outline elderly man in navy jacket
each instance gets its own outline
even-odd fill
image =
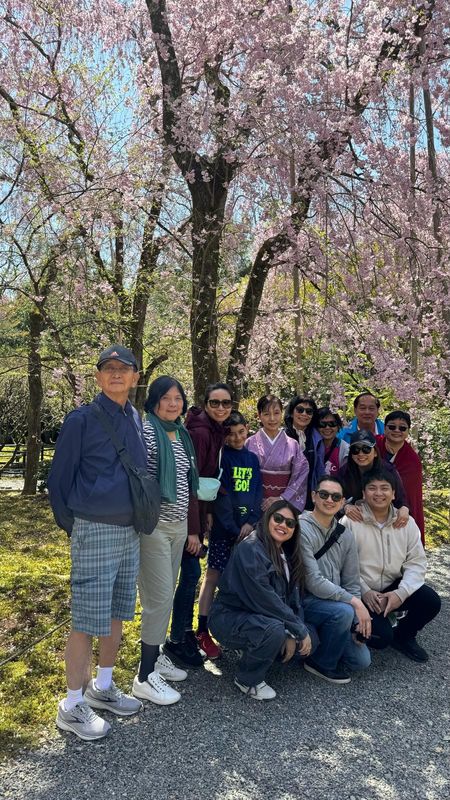
[[[71,596],[72,626],[65,653],[68,696],[59,703],[56,725],[60,728],[74,733],[84,740],[100,739],[110,731],[110,725],[92,710],[104,709],[120,716],[128,716],[141,710],[140,701],[121,692],[112,681],[112,673],[121,638],[122,622],[133,618],[136,598],[136,581],[139,563],[139,540],[132,524],[133,512],[128,477],[107,431],[102,423],[102,415],[125,447],[131,459],[137,466],[146,467],[146,451],[139,415],[128,400],[129,391],[137,384],[139,373],[135,357],[131,351],[120,345],[112,345],[101,354],[97,364],[96,379],[101,391],[92,403],[74,410],[67,415],[58,438],[48,484],[51,504],[56,521],[71,537]],[[96,678],[91,681],[92,636],[99,636],[99,664]]]

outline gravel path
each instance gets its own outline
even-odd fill
[[[279,694],[274,702],[260,703],[238,694],[231,684],[235,657],[227,653],[219,667],[192,672],[182,689],[182,702],[164,709],[148,703],[139,718],[123,721],[114,718],[112,736],[98,743],[84,743],[69,734],[59,734],[36,752],[25,752],[0,768],[0,798],[20,800],[78,800],[120,798],[132,800],[290,800],[446,800],[450,797],[449,604],[450,546],[445,546],[431,556],[429,580],[442,595],[443,607],[440,615],[419,637],[431,655],[428,665],[417,665],[391,650],[373,656],[373,667],[364,675],[355,677],[350,685],[338,687],[321,682],[295,665],[275,667],[269,680]]]

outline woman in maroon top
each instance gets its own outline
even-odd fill
[[[187,665],[197,666],[203,663],[196,637],[192,628],[196,586],[201,574],[199,558],[204,552],[203,537],[209,531],[212,521],[210,503],[192,498],[189,505],[188,518],[188,537],[182,560],[178,585],[174,598],[170,637],[165,644],[168,653]],[[219,456],[227,432],[223,423],[229,418],[232,408],[232,397],[230,388],[226,384],[218,383],[207,386],[203,408],[194,407],[190,408],[186,417],[185,426],[190,434],[196,455],[199,477],[217,477],[219,465]]]
[[[343,426],[343,422],[337,413],[331,411],[329,407],[323,407],[318,410],[317,415],[317,427],[324,443],[324,456],[325,474],[330,475],[335,475],[347,464],[349,449],[349,444],[337,436]]]

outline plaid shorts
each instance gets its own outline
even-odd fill
[[[132,526],[120,526],[107,523],[101,523],[75,518],[71,539],[71,592],[72,630],[95,636],[109,636],[111,632],[111,619],[130,620],[134,617],[136,598],[136,584],[139,565],[139,538]]]

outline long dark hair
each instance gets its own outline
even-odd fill
[[[293,514],[296,524],[293,535],[283,546],[283,551],[289,564],[290,578],[289,583],[290,587],[298,586],[303,589],[304,579],[304,571],[300,548],[300,529],[297,509],[288,502],[282,499],[276,501],[269,507],[256,527],[256,536],[263,543],[264,547],[276,570],[281,576],[285,575],[280,549],[276,545],[269,532],[269,521],[273,514],[284,508],[289,509]]]
[[[363,473],[353,459],[350,450],[347,463],[341,474],[339,476],[343,481],[345,492],[345,496],[348,498],[352,497],[353,504],[357,500],[362,499],[363,489]],[[376,456],[369,471],[379,470],[384,463],[377,444],[374,448]]]

